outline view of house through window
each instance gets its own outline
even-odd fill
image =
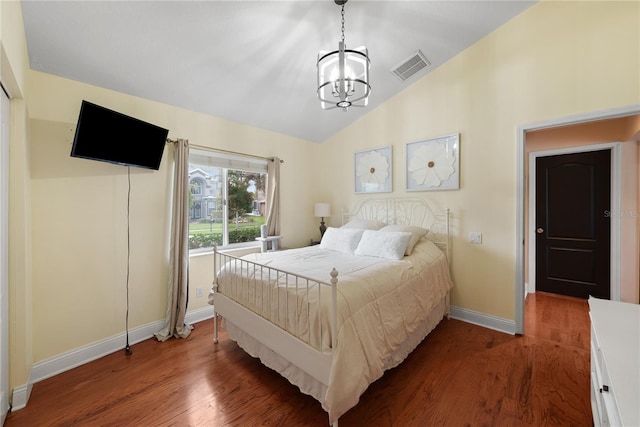
[[[265,160],[198,150],[190,150],[189,173],[190,196],[189,203],[189,246],[190,250],[212,248],[214,244],[225,246],[245,242],[253,242],[260,234],[260,226],[265,223],[267,164]]]

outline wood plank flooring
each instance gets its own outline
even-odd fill
[[[382,426],[592,426],[589,393],[589,349],[590,325],[587,301],[537,293],[529,296],[525,305],[525,336],[512,336],[456,320],[444,320],[400,366],[389,371],[366,391],[359,404],[340,419],[340,427]],[[319,403],[246,354],[222,332],[219,345],[212,344],[213,321],[198,323],[188,339],[160,343],[152,339],[132,346],[133,355],[118,352],[35,384],[27,407],[9,414],[4,427],[28,426],[328,426],[328,418]]]

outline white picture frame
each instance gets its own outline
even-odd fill
[[[459,134],[452,134],[414,142],[406,144],[406,191],[415,191],[458,190],[460,186],[459,173],[460,173],[459,160],[460,139]]]
[[[386,146],[378,148],[356,152],[354,155],[354,179],[355,193],[379,193],[392,192],[392,146]]]

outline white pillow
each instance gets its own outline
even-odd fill
[[[358,218],[353,218],[340,228],[351,228],[362,229],[377,230],[385,226],[385,223],[377,220],[369,220]]]
[[[408,225],[403,225],[391,224],[393,225],[388,225],[380,229],[379,231],[384,232],[410,232],[412,235],[404,255],[411,255],[413,249],[418,242],[421,238],[428,234],[429,230],[421,227]]]
[[[395,260],[399,260],[403,258],[407,247],[412,236],[411,232],[385,232],[370,230],[364,230],[362,237],[357,247],[354,252],[355,255],[360,255],[371,256]]]
[[[360,229],[347,229],[328,227],[325,232],[321,240],[319,247],[323,249],[333,250],[339,252],[353,254],[358,245],[364,230]]]

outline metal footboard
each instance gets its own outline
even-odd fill
[[[216,295],[220,294],[269,323],[286,332],[321,353],[330,352],[336,346],[337,308],[337,272],[334,268],[328,275],[331,279],[326,282],[301,275],[221,252],[214,246],[214,267],[213,302],[215,311]],[[218,342],[218,322],[214,321],[214,342]]]

